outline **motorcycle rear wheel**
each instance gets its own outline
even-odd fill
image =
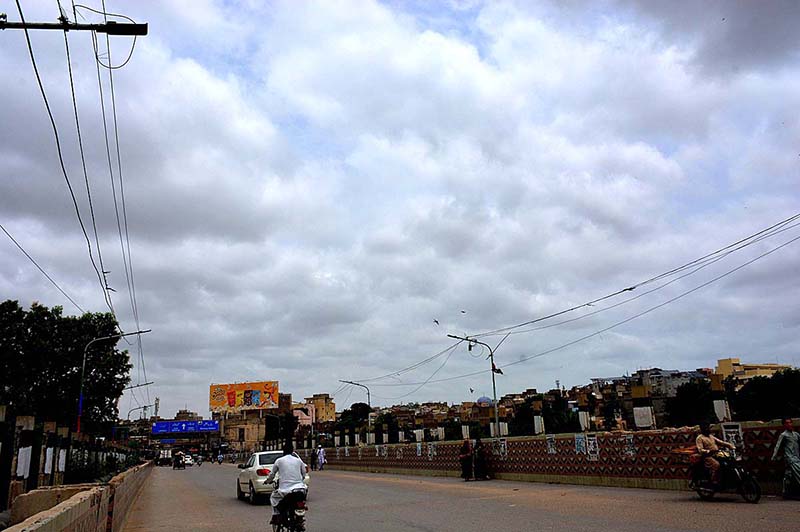
[[[757,481],[753,478],[746,478],[742,483],[740,490],[740,494],[745,501],[752,504],[758,503],[761,497],[761,488]]]
[[[696,491],[698,495],[702,500],[707,501],[712,500],[715,494],[714,490],[706,488],[697,488]]]

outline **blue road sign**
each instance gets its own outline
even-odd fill
[[[216,420],[190,421],[173,421],[161,421],[152,423],[152,434],[165,434],[182,433],[205,432],[214,432],[219,431],[219,422]]]

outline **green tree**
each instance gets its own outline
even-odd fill
[[[690,426],[698,424],[703,421],[712,421],[716,419],[713,406],[713,401],[710,382],[706,380],[693,380],[678,387],[675,397],[668,400],[666,405],[669,423],[673,427]]]
[[[791,369],[778,372],[771,377],[756,377],[748,381],[735,395],[730,408],[734,410],[737,420],[769,420],[787,416],[795,417],[800,415],[800,370]]]
[[[533,398],[527,398],[524,403],[515,408],[514,415],[509,424],[509,432],[511,436],[520,436],[533,434],[534,430],[534,421]]]
[[[577,413],[572,411],[569,407],[568,398],[556,396],[552,401],[545,401],[542,410],[542,415],[546,429],[551,433],[559,433],[580,432],[580,424]]]
[[[61,307],[50,308],[34,303],[27,312],[15,301],[9,300],[0,303],[0,404],[8,404],[18,415],[33,415],[42,420],[55,421],[61,425],[74,426],[77,415],[83,355],[85,346],[93,339],[117,334],[117,322],[110,313],[87,313],[81,316],[63,316]],[[87,352],[82,425],[83,432],[99,432],[108,430],[118,416],[116,403],[124,388],[130,381],[130,366],[128,352],[115,349],[119,338],[93,343]]]

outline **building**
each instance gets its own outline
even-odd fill
[[[220,435],[223,441],[227,443],[229,450],[239,452],[251,452],[263,449],[265,440],[270,436],[270,443],[277,435],[278,417],[292,411],[292,394],[279,393],[279,408],[265,409],[250,409],[232,413],[212,413],[212,419],[220,420]]]
[[[792,366],[773,363],[758,363],[754,364],[742,363],[739,358],[718,359],[715,371],[716,374],[720,375],[723,381],[729,378],[735,379],[737,385],[737,389],[742,387],[746,382],[755,377],[770,377],[779,371],[792,369]]]
[[[177,421],[199,421],[204,418],[195,412],[190,411],[186,409],[180,409],[176,414],[174,418]]]
[[[311,397],[305,398],[305,403],[313,405],[314,414],[315,418],[313,422],[318,423],[332,422],[336,421],[336,415],[335,404],[329,394],[325,393],[315,394]]]

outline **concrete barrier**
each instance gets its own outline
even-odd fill
[[[12,502],[10,513],[10,525],[17,524],[40,512],[47,510],[70,498],[76,494],[101,485],[94,483],[85,484],[65,485],[40,488],[17,496]]]
[[[125,471],[112,478],[107,485],[92,484],[72,485],[38,489],[17,497],[12,506],[12,515],[19,519],[5,532],[120,532],[143,485],[152,470],[152,463],[148,462]]]
[[[504,438],[496,443],[486,439],[488,468],[492,477],[499,479],[572,484],[681,490],[686,489],[689,474],[688,465],[672,454],[675,450],[694,445],[697,430],[686,428],[678,430],[659,430],[613,433],[604,432]],[[438,442],[331,448],[326,450],[327,467],[340,470],[456,477],[460,474],[459,453],[460,441],[442,441]],[[773,448],[782,428],[775,423],[745,422],[733,426],[738,445],[749,469],[756,475],[765,493],[778,493],[784,464],[770,460]]]
[[[134,467],[112,478],[109,483],[109,489],[111,493],[109,513],[109,526],[108,530],[112,532],[118,532],[122,530],[129,513],[145,481],[152,471],[153,465],[152,461],[147,463]]]
[[[49,509],[38,513],[22,522],[7,529],[6,532],[61,532],[65,531],[76,532],[106,532],[108,524],[108,508],[110,496],[110,490],[106,487],[95,487],[79,492],[66,500]]]

